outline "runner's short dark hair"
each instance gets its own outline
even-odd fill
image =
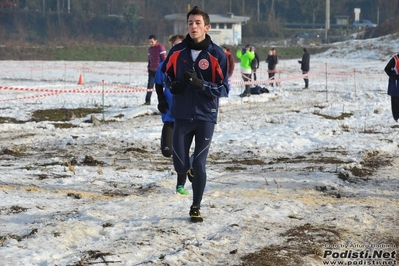
[[[210,25],[210,19],[208,13],[205,13],[207,12],[201,10],[198,6],[194,6],[187,14],[187,22],[190,15],[201,15],[203,18],[205,26],[206,25]]]

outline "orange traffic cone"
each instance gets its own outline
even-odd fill
[[[83,83],[83,78],[81,73],[78,80],[78,85],[82,85]]]

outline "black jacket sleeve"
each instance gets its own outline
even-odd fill
[[[158,101],[160,102],[162,101],[166,101],[166,98],[163,92],[163,85],[159,84],[156,83],[155,86],[156,92],[158,97]]]
[[[389,61],[384,69],[385,73],[389,76],[391,77],[394,73],[392,70],[393,66],[394,68],[395,62],[394,58],[391,58],[390,61]]]
[[[392,58],[391,59],[388,63],[384,69],[385,73],[391,78],[398,80],[399,80],[399,75],[397,74],[396,73],[393,69],[395,68],[395,60],[396,59]]]

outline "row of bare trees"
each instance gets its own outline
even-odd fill
[[[171,0],[167,1],[151,0],[11,0],[18,4],[18,10],[0,10],[0,36],[3,40],[12,37],[17,37],[29,42],[41,42],[46,43],[53,41],[71,39],[75,40],[84,38],[92,40],[112,42],[127,44],[138,44],[146,40],[148,34],[166,35],[172,33],[173,29],[170,23],[164,20],[165,14],[178,13],[186,13],[189,7],[198,5],[211,14],[223,14],[228,12],[238,15],[250,17],[247,27],[247,33],[276,37],[281,35],[282,25],[287,22],[306,23],[324,23],[326,0],[230,0],[226,1],[214,0]],[[371,20],[375,22],[382,22],[399,14],[399,0],[335,0],[331,8],[331,21],[337,16],[345,15],[353,19],[354,8],[361,8],[361,18]]]
[[[20,8],[24,9],[40,11],[44,15],[48,12],[80,12],[87,14],[107,15],[111,14],[116,15],[123,15],[126,4],[133,4],[142,15],[147,15],[151,14],[156,18],[161,19],[165,14],[176,13],[186,13],[188,6],[198,5],[203,8],[209,13],[224,13],[229,12],[238,15],[244,15],[252,17],[255,21],[266,21],[271,14],[285,22],[321,22],[324,18],[326,0],[230,0],[226,1],[212,0],[171,0],[167,1],[151,0],[13,0]],[[331,10],[331,15],[345,15],[353,17],[354,12],[354,8],[361,8],[361,17],[377,22],[377,20],[382,21],[393,16],[398,13],[398,4],[399,0],[334,0]]]

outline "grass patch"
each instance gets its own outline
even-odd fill
[[[326,244],[337,244],[341,239],[342,232],[332,226],[314,225],[307,223],[293,228],[292,228],[281,234],[282,237],[286,238],[285,242],[281,245],[274,245],[265,247],[257,252],[245,255],[246,256],[241,257],[242,263],[239,265],[246,266],[275,266],[298,265],[304,265],[304,258],[310,256],[314,258],[320,258],[323,252],[322,247]]]
[[[260,250],[260,251],[243,256],[241,259],[244,262],[239,266],[285,266],[290,264],[287,264],[291,261],[289,258],[280,256],[278,255],[281,251],[281,247],[279,246],[268,246],[270,247],[265,247]]]
[[[38,233],[38,229],[35,228],[31,230],[31,232],[25,235],[20,236],[16,235],[13,234],[0,236],[0,246],[3,246],[4,242],[8,239],[14,239],[18,241],[19,242],[26,238],[30,238],[29,237]]]
[[[354,114],[350,113],[342,113],[338,116],[331,116],[323,114],[317,113],[312,113],[314,114],[322,117],[326,119],[333,120],[343,120],[348,117],[350,117]]]
[[[227,171],[234,172],[243,171],[241,170],[246,170],[247,168],[240,166],[229,166],[224,169]]]
[[[344,163],[344,161],[336,157],[328,157],[326,156],[314,157],[296,156],[298,157],[290,158],[284,157],[276,158],[273,160],[269,162],[269,164],[284,163],[288,163],[293,164],[301,163],[328,164],[339,164]]]
[[[96,45],[90,46],[85,46],[51,47],[50,46],[34,47],[9,46],[5,47],[0,47],[0,57],[3,60],[42,60],[55,61],[59,60],[68,61],[104,61],[127,62],[146,62],[148,59],[147,55],[148,53],[148,46],[130,46]]]
[[[59,179],[71,177],[67,175],[51,174],[53,175],[44,174],[40,174],[38,175],[37,176],[39,180],[52,179]]]
[[[79,127],[78,125],[74,125],[70,123],[64,123],[60,124],[53,124],[55,128],[63,129],[66,128],[70,128]]]
[[[5,123],[9,123],[20,124],[25,123],[30,121],[39,122],[44,121],[63,122],[75,119],[76,118],[82,118],[90,114],[98,114],[103,112],[102,108],[84,108],[68,109],[63,108],[59,109],[55,109],[37,110],[32,113],[32,118],[27,121],[18,120],[14,118],[4,117],[0,117],[0,124]],[[74,125],[70,123],[53,123],[54,127],[62,129],[63,128],[69,128],[78,127],[78,125]]]
[[[254,159],[250,158],[251,159],[242,158],[244,159],[233,159],[232,162],[233,165],[239,165],[237,164],[246,165],[260,165],[260,166],[268,164],[263,161],[258,159]]]
[[[22,157],[27,155],[22,151],[23,150],[8,148],[4,148],[0,150],[0,155],[8,155],[16,157]]]
[[[386,157],[382,155],[377,151],[367,151],[362,157],[361,166],[354,166],[349,169],[351,175],[347,172],[342,172],[338,173],[338,178],[344,181],[355,183],[359,182],[361,179],[366,180],[371,176],[378,170],[383,167],[392,165],[392,159]]]
[[[8,123],[12,123],[17,124],[23,123],[26,121],[21,121],[14,118],[4,117],[0,117],[0,124]]]
[[[56,109],[38,110],[34,111],[32,115],[32,121],[40,122],[41,121],[65,121],[71,119],[71,116],[74,115],[77,117],[84,117],[89,114],[97,113],[101,113],[102,112],[102,108],[78,108],[76,109]]]
[[[102,264],[109,265],[109,263],[121,263],[121,261],[114,261],[106,260],[106,257],[114,255],[112,253],[106,252],[102,252],[98,250],[87,250],[89,251],[82,252],[84,253],[80,260],[71,265],[72,266],[88,265],[93,264]]]
[[[61,60],[84,61],[105,61],[128,62],[146,62],[148,59],[147,55],[148,53],[148,47],[144,46],[133,47],[129,46],[107,46],[93,46],[71,47],[67,47],[55,49],[52,60]]]
[[[0,210],[0,214],[10,215],[11,214],[17,214],[23,212],[25,212],[29,209],[27,208],[16,205],[14,205],[9,208],[1,208]]]
[[[344,181],[350,182],[350,178],[348,173],[344,172],[339,172],[338,174],[338,178]]]
[[[0,58],[3,60],[46,60],[50,61],[54,60],[73,61],[104,61],[127,62],[147,62],[148,46],[131,46],[109,45],[89,45],[81,46],[71,45],[62,47],[40,46],[31,47],[13,46],[0,47]],[[292,47],[276,47],[280,59],[286,59],[301,58],[302,54],[302,49],[296,45]],[[257,52],[260,58],[266,58],[271,47],[257,46]],[[321,46],[323,47],[310,47],[309,51],[312,55],[326,51],[328,47]],[[233,54],[240,47],[232,47]]]
[[[375,173],[378,169],[391,165],[391,159],[385,158],[380,155],[378,151],[368,151],[362,157],[363,160],[361,168],[356,166],[351,169],[351,171],[354,176],[361,177],[365,177],[370,176]]]

